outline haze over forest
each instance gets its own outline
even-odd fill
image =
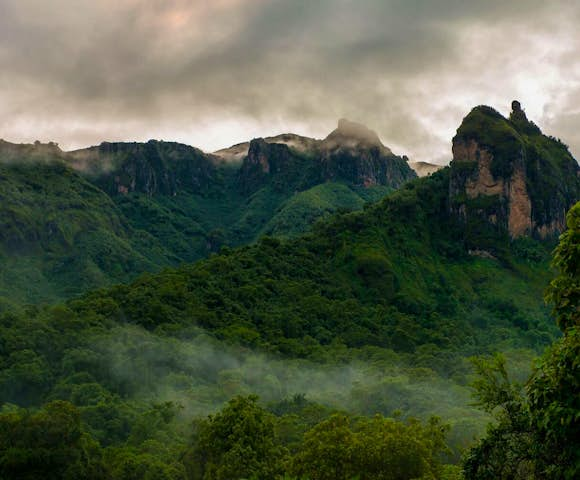
[[[577,1],[349,0],[0,0],[0,421],[0,480],[574,480],[580,478],[580,108],[580,6]]]

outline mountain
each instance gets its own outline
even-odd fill
[[[216,165],[212,158],[196,148],[173,142],[161,142],[153,140],[146,143],[109,143],[105,142],[98,146],[74,151],[68,154],[69,164],[76,170],[81,172],[101,189],[110,195],[125,194],[136,192],[150,195],[164,195],[171,196],[180,191],[184,191],[195,194],[200,194],[208,190],[212,184],[216,182]]]
[[[464,120],[453,141],[454,159],[450,166],[422,179],[415,180],[362,212],[339,214],[298,239],[284,241],[267,237],[255,245],[225,252],[199,263],[88,296],[77,305],[91,309],[105,298],[114,302],[114,315],[152,329],[168,323],[183,326],[192,323],[212,331],[220,338],[245,342],[287,354],[298,354],[339,339],[350,347],[374,345],[400,352],[413,352],[430,343],[451,352],[473,353],[495,347],[504,334],[512,345],[536,347],[555,332],[540,295],[550,276],[546,261],[553,242],[542,234],[544,225],[553,225],[552,236],[560,232],[560,215],[580,198],[578,166],[563,143],[542,135],[538,128],[522,121],[516,110],[508,120],[489,107],[476,107]],[[319,146],[325,164],[335,165],[333,172],[341,172],[342,159],[363,146],[370,152],[358,162],[365,174],[353,176],[362,182],[371,171],[379,178],[380,157],[389,155],[375,135],[357,125],[343,123]],[[289,168],[293,161],[300,161],[286,146],[258,140],[251,142],[246,172],[242,166],[238,180],[254,188],[283,171],[291,184],[301,179],[302,168]],[[542,217],[546,221],[533,229],[518,230],[521,224],[511,217],[521,218],[521,195],[529,189],[530,208],[528,215],[529,226]],[[160,291],[184,292],[165,302],[160,316],[150,304]],[[551,193],[551,211],[535,192]],[[475,121],[480,122],[482,130],[474,128]]]
[[[69,296],[77,292],[79,285],[96,286],[112,282],[124,281],[136,272],[154,270],[160,265],[174,263],[175,257],[143,231],[134,230],[113,200],[108,195],[77,172],[67,166],[68,156],[54,144],[16,145],[0,141],[0,294],[18,301],[45,301]]]
[[[319,140],[290,133],[289,133],[264,138],[264,142],[271,143],[283,144],[293,149],[302,153],[315,150],[321,141]],[[247,155],[250,147],[250,142],[244,142],[213,152],[214,155],[228,162],[242,162]]]
[[[510,118],[506,119],[493,109],[483,106],[474,108],[463,121],[453,140],[453,159],[451,163],[450,210],[465,222],[469,232],[475,232],[476,240],[472,247],[477,249],[483,230],[507,233],[513,238],[529,235],[539,238],[556,237],[565,229],[565,214],[580,197],[580,168],[566,146],[558,140],[543,135],[536,125],[528,120],[519,102],[513,101]]]
[[[319,141],[288,134],[266,140],[256,139],[248,144],[248,151],[241,162],[233,162],[183,144],[151,140],[145,143],[107,143],[71,152],[62,152],[56,144],[17,145],[4,142],[0,144],[1,181],[4,193],[0,253],[5,261],[0,268],[0,297],[35,302],[67,297],[91,288],[128,280],[141,273],[203,258],[224,245],[234,246],[254,241],[261,235],[293,236],[306,231],[312,223],[338,210],[361,209],[365,202],[377,199],[415,176],[404,160],[376,143],[361,142],[359,131],[345,133],[329,150],[329,140]],[[348,153],[337,150],[341,141]]]
[[[443,168],[443,165],[433,164],[426,162],[409,162],[409,166],[416,172],[417,176],[422,177],[430,175]]]
[[[527,476],[530,458],[548,442],[551,448],[539,457],[550,467],[574,473],[567,459],[575,459],[576,372],[571,367],[579,352],[575,332],[578,277],[577,247],[580,201],[569,215],[569,228],[555,254],[560,273],[550,291],[563,332],[557,329],[542,295],[553,274],[549,264],[560,213],[552,206],[577,201],[577,166],[563,144],[522,123],[518,111],[507,120],[488,107],[478,107],[465,118],[454,141],[454,162],[431,175],[407,182],[400,189],[359,211],[338,213],[291,238],[264,236],[255,243],[235,248],[224,247],[207,259],[154,273],[145,273],[130,283],[93,290],[59,305],[0,308],[0,430],[11,433],[0,437],[1,465],[10,478],[38,469],[40,451],[55,472],[89,472],[88,478],[123,478],[137,471],[152,478],[205,478],[219,467],[225,479],[245,475],[231,465],[245,468],[248,448],[260,447],[256,469],[281,472],[291,464],[295,475],[327,473],[330,455],[355,458],[358,469],[344,475],[387,470],[390,462],[403,465],[401,478],[457,478],[462,475],[457,463],[491,418],[474,410],[469,387],[474,379],[470,357],[501,351],[510,358],[509,369],[501,356],[477,363],[482,374],[475,383],[488,412],[500,412],[487,437],[468,455],[466,472],[474,479],[491,471],[510,476],[519,468]],[[346,145],[335,147],[339,131],[309,164],[307,154],[260,140],[253,141],[254,157],[245,168],[219,160],[215,172],[222,183],[196,194],[181,191],[200,187],[172,176],[173,167],[164,160],[172,148],[155,144],[156,153],[144,154],[138,166],[152,171],[142,179],[128,157],[99,175],[101,188],[72,168],[55,145],[7,146],[1,177],[18,203],[10,208],[24,226],[26,200],[34,205],[35,221],[41,226],[45,212],[62,210],[67,225],[69,200],[90,220],[94,215],[105,228],[120,219],[116,237],[129,240],[139,231],[125,213],[138,206],[160,209],[154,223],[161,226],[187,197],[207,206],[226,191],[235,198],[269,205],[308,178],[303,169],[306,164],[321,174],[352,175],[351,184],[328,181],[294,194],[284,206],[292,210],[348,199],[347,192],[369,192],[365,180],[395,175],[382,162],[389,155],[368,132],[357,128]],[[529,397],[507,379],[526,380],[533,356],[560,335],[540,371],[526,385]],[[292,226],[294,217],[273,216],[268,223],[276,234]],[[26,233],[16,237],[15,247],[30,237],[29,249],[42,240],[50,247],[52,234],[45,239]],[[192,154],[181,168],[187,171],[206,164]],[[513,229],[512,213],[529,221],[530,229]],[[359,164],[349,169],[344,159],[363,148]],[[147,234],[144,248],[161,245],[158,235]],[[485,131],[470,130],[474,116],[484,121]],[[522,197],[530,199],[529,218],[520,209]],[[45,177],[61,186],[45,193]],[[99,203],[107,201],[109,217],[101,218]],[[533,162],[528,164],[530,144],[538,150]],[[552,190],[553,203],[537,203]],[[73,241],[62,248],[82,254]],[[544,225],[555,225],[548,235],[542,235]],[[521,144],[511,149],[514,135]]]

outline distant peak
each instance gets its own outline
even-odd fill
[[[376,132],[362,124],[348,120],[343,118],[339,120],[337,129],[330,133],[323,142],[326,147],[331,149],[338,148],[360,148],[377,147],[386,154],[392,153],[388,148],[383,145]]]
[[[354,122],[343,118],[338,121],[338,125],[337,132],[343,136],[354,138],[367,141],[367,142],[375,144],[380,144],[382,145],[378,136],[375,132],[364,125],[360,123]]]

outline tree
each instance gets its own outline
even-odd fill
[[[21,409],[9,411],[0,415],[0,478],[27,480],[63,480],[108,479],[102,464],[98,444],[82,431],[79,412],[72,404],[62,401],[55,401],[48,404],[41,410],[35,413]]]
[[[230,480],[250,478],[269,480],[282,473],[282,463],[287,452],[278,444],[275,434],[273,416],[257,404],[258,397],[253,395],[246,397],[238,396],[229,401],[227,406],[220,412],[197,424],[194,434],[193,443],[185,457],[186,467],[189,477],[195,480]]]
[[[355,473],[354,457],[355,441],[354,435],[350,428],[350,420],[347,416],[336,414],[318,424],[305,434],[301,450],[293,460],[292,465],[293,473],[297,475],[305,475],[312,480],[349,480],[354,477]]]
[[[498,423],[488,428],[487,436],[470,451],[465,461],[464,470],[466,480],[507,479],[574,479],[580,476],[580,370],[580,202],[567,215],[568,229],[561,237],[560,242],[554,253],[554,265],[559,268],[559,274],[550,284],[545,298],[553,304],[556,321],[564,335],[545,352],[522,393],[508,380],[504,360],[497,358],[491,362],[480,361],[478,365],[479,380],[475,385],[477,395],[486,410],[495,413]]]
[[[433,417],[425,426],[415,419],[404,422],[398,421],[377,415],[371,419],[365,418],[353,422],[345,415],[336,414],[317,425],[305,434],[304,440],[301,450],[294,458],[292,464],[292,474],[303,475],[312,480],[348,480],[355,478],[362,480],[392,480],[429,479],[440,478],[441,469],[438,457],[445,449],[445,439],[446,427]]]

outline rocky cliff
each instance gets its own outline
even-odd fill
[[[383,145],[376,133],[363,125],[343,119],[338,122],[338,128],[332,132],[323,140],[320,148],[323,176],[327,180],[344,179],[360,186],[387,185],[397,188],[408,180],[416,177],[415,172],[409,167],[407,158],[394,155],[390,149]]]
[[[354,186],[367,187],[380,185],[397,188],[407,181],[416,177],[416,173],[409,167],[407,158],[394,155],[390,149],[383,145],[377,134],[363,125],[343,119],[339,121],[337,128],[321,141],[288,134],[270,138],[253,140],[248,147],[248,153],[240,169],[239,184],[243,193],[251,193],[269,181],[276,181],[287,188],[299,190],[327,181],[341,181]],[[228,151],[233,155],[239,155],[240,144],[231,148],[217,152],[224,157],[228,155]]]
[[[173,142],[166,142],[151,140],[146,143],[112,143],[104,142],[98,146],[72,152],[68,154],[72,166],[92,179],[100,188],[113,195],[136,192],[149,194],[174,195],[179,189],[194,193],[200,193],[211,186],[216,174],[216,166],[212,157],[193,147]]]
[[[451,163],[450,188],[450,210],[470,224],[482,220],[500,232],[505,231],[513,238],[528,235],[544,238],[558,235],[565,227],[565,213],[580,197],[580,176],[578,164],[564,144],[553,138],[543,135],[536,125],[528,120],[518,101],[513,101],[510,119],[506,118],[490,107],[480,106],[473,109],[464,119],[453,140],[453,159]]]

